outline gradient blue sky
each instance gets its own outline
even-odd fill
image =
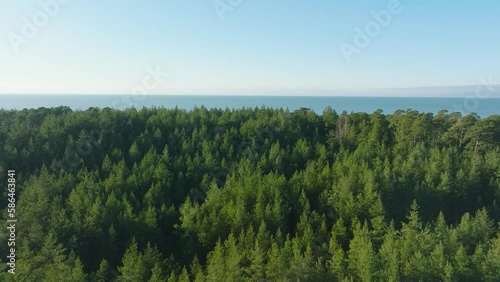
[[[351,64],[346,61],[339,46],[343,41],[352,45],[356,27],[362,28],[373,19],[370,12],[386,9],[390,0],[341,1],[329,0],[245,0],[231,11],[224,14],[224,21],[219,18],[212,0],[97,1],[73,0],[61,7],[59,12],[27,43],[20,46],[20,52],[16,52],[9,41],[9,34],[22,35],[23,17],[30,19],[41,10],[39,1],[26,0],[22,1],[0,0],[0,93],[61,93],[118,94],[129,93],[134,86],[140,84],[148,66],[158,66],[169,73],[168,79],[149,93],[154,94],[225,94],[260,94],[327,93],[334,90],[347,89],[454,86],[479,84],[478,78],[490,76],[500,82],[500,1],[469,1],[401,0],[403,11],[393,17],[391,23],[380,32],[360,54],[354,55]]]

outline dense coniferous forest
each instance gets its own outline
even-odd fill
[[[319,115],[307,109],[291,111],[266,108],[220,109],[197,108],[191,111],[159,108],[118,110],[91,108],[82,112],[60,107],[16,111],[0,110],[0,182],[2,186],[2,199],[7,199],[7,170],[16,170],[17,200],[16,275],[8,274],[6,262],[8,229],[1,228],[2,281],[345,281],[500,281],[500,116],[482,117],[443,112],[432,114],[409,110],[386,114],[379,110],[373,113],[338,113],[328,107]],[[7,218],[7,200],[2,200],[0,206],[4,223]]]

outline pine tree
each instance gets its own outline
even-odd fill
[[[190,282],[190,279],[186,268],[184,267],[183,267],[180,274],[178,278],[178,282]]]
[[[202,276],[203,278],[203,269],[200,263],[197,255],[195,255],[191,263],[190,268],[190,272],[189,270],[191,281],[193,281],[197,280],[197,277],[200,276],[200,280]]]
[[[207,274],[206,281],[225,281],[226,273],[227,273],[225,260],[226,256],[225,253],[225,249],[219,239],[216,244],[216,245],[213,251],[208,254],[207,261]]]
[[[473,278],[473,273],[470,267],[471,265],[471,261],[464,248],[462,244],[457,250],[454,256],[453,261],[455,272],[455,276],[457,280],[462,281],[471,281]]]
[[[380,276],[381,280],[385,281],[389,281],[393,282],[401,280],[400,273],[400,267],[399,244],[398,233],[395,229],[392,222],[385,234],[384,239],[379,251],[380,261],[381,259],[380,266],[381,271]]]
[[[256,239],[254,247],[251,251],[250,254],[250,266],[248,272],[248,277],[249,275],[251,281],[265,281],[265,273],[266,259],[266,254],[259,242],[260,241]]]
[[[151,270],[151,275],[148,281],[149,282],[165,282],[166,280],[162,267],[158,264],[155,264],[153,268]]]
[[[353,278],[358,279],[362,281],[371,281],[375,270],[375,255],[372,244],[369,231],[365,223],[362,228],[360,222],[355,222],[354,227],[353,234],[354,236],[349,245],[348,259],[349,263],[348,268]]]
[[[112,277],[110,267],[106,259],[102,259],[100,264],[99,269],[96,273],[96,278],[98,282],[105,282],[110,281]]]
[[[269,281],[280,281],[285,279],[285,272],[287,268],[286,258],[282,254],[279,247],[276,242],[273,242],[268,252],[268,262],[266,266],[266,279]]]
[[[491,240],[491,244],[486,256],[482,265],[482,272],[485,276],[485,281],[498,281],[500,274],[500,232],[498,232],[497,237]]]
[[[232,233],[231,233],[227,239],[224,244],[224,249],[226,250],[225,263],[226,264],[225,268],[226,274],[225,279],[228,281],[240,281],[243,275],[242,271],[241,264],[242,257],[241,250],[238,249],[236,240]]]
[[[347,242],[347,231],[342,218],[338,219],[332,228],[329,244],[328,252],[330,257],[327,263],[327,269],[330,274],[338,280],[343,280],[346,274],[346,270],[347,266],[346,256],[341,243]]]
[[[121,274],[119,278],[120,281],[144,281],[146,278],[147,270],[144,266],[143,259],[142,255],[139,253],[137,243],[134,238],[131,243],[130,246],[124,255],[122,259],[122,265],[124,266],[117,268]]]

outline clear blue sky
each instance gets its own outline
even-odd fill
[[[148,93],[154,94],[217,93],[251,94],[270,93],[282,94],[349,89],[473,85],[478,84],[478,77],[491,75],[500,82],[500,1],[400,0],[402,11],[392,15],[391,22],[358,53],[353,55],[349,64],[339,47],[342,42],[354,45],[355,27],[362,29],[373,19],[371,11],[387,10],[389,0],[342,1],[330,0],[242,0],[240,4],[223,14],[223,21],[214,7],[215,2],[228,4],[229,0],[199,0],[103,1],[71,0],[62,6],[33,37],[19,44],[17,53],[11,43],[13,34],[23,37],[23,16],[33,22],[33,17],[43,11],[38,0],[0,0],[0,93],[129,93],[147,74],[147,67],[157,67],[170,74],[168,78]]]

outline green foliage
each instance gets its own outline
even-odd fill
[[[289,111],[269,108],[217,109],[197,108],[191,111],[155,108],[136,110],[93,109],[78,111],[61,108],[14,111],[0,110],[0,183],[6,183],[5,169],[16,169],[18,225],[16,276],[8,276],[3,259],[1,281],[204,281],[498,281],[500,274],[500,116],[483,117],[442,112],[435,115],[408,110],[387,115],[378,110],[373,113],[337,113],[328,107],[320,116],[308,110]],[[1,201],[0,208],[6,217],[6,201]],[[8,233],[2,230],[0,240],[6,242]],[[2,255],[9,251],[4,243],[0,248]]]

